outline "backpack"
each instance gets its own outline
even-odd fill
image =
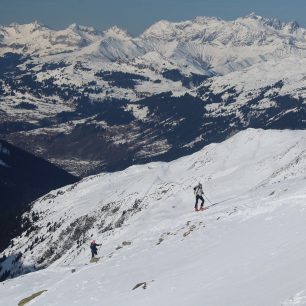
[[[193,188],[194,190],[194,194],[197,195],[198,190],[201,189],[202,191],[202,185],[200,184]]]

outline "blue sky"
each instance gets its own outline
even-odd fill
[[[36,20],[46,25],[56,29],[63,28],[73,23],[92,26],[100,30],[103,30],[113,25],[117,25],[127,30],[133,35],[137,35],[142,32],[149,26],[158,20],[165,19],[172,21],[179,21],[191,19],[197,16],[215,16],[228,20],[247,15],[252,12],[262,16],[271,17],[275,17],[283,21],[296,20],[301,26],[306,27],[306,0],[258,0],[254,1],[246,0],[0,0],[0,24],[5,25],[15,22],[22,23],[27,23]]]

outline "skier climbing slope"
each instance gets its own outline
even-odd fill
[[[204,204],[205,202],[203,197],[204,193],[202,188],[202,184],[200,183],[198,183],[198,185],[194,187],[194,192],[196,196],[195,209],[195,211],[199,211],[199,210],[203,211],[204,209]],[[200,209],[198,209],[198,202],[200,199],[201,203]]]

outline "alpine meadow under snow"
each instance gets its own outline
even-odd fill
[[[168,163],[151,163],[144,165],[132,166],[121,172],[104,173],[86,178],[80,182],[51,192],[34,203],[30,212],[23,216],[26,226],[22,235],[14,239],[12,245],[4,252],[7,257],[2,260],[2,273],[9,271],[12,276],[39,268],[45,269],[4,281],[0,286],[0,304],[10,306],[35,293],[46,290],[28,304],[45,306],[58,305],[72,305],[153,306],[158,305],[173,306],[201,305],[218,306],[301,306],[306,304],[306,275],[303,271],[306,265],[306,208],[305,204],[306,160],[306,131],[277,131],[248,129],[237,134],[222,143],[209,145],[198,152]],[[206,201],[207,211],[193,212],[194,201],[193,188],[199,181],[203,183],[205,194],[212,203]],[[99,263],[89,263],[90,257],[89,242],[93,239],[102,244],[99,250]]]

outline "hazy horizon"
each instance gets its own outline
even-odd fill
[[[160,20],[168,20],[173,22],[177,22],[187,20],[191,20],[199,16],[215,17],[227,20],[233,20],[240,17],[246,16],[253,12],[261,16],[271,18],[276,18],[284,22],[293,21],[297,21],[302,27],[306,27],[306,21],[303,13],[306,9],[306,2],[302,4],[300,0],[293,0],[289,3],[283,0],[259,0],[246,3],[242,0],[233,0],[229,3],[225,0],[189,0],[187,4],[185,0],[157,0],[153,2],[146,0],[130,0],[127,4],[127,0],[115,0],[111,1],[103,0],[52,0],[52,2],[47,0],[1,0],[2,6],[0,13],[0,24],[5,26],[14,23],[24,24],[36,21],[49,27],[55,29],[62,29],[74,23],[81,25],[94,27],[95,29],[103,31],[115,25],[126,30],[132,35],[137,36],[151,25]]]

